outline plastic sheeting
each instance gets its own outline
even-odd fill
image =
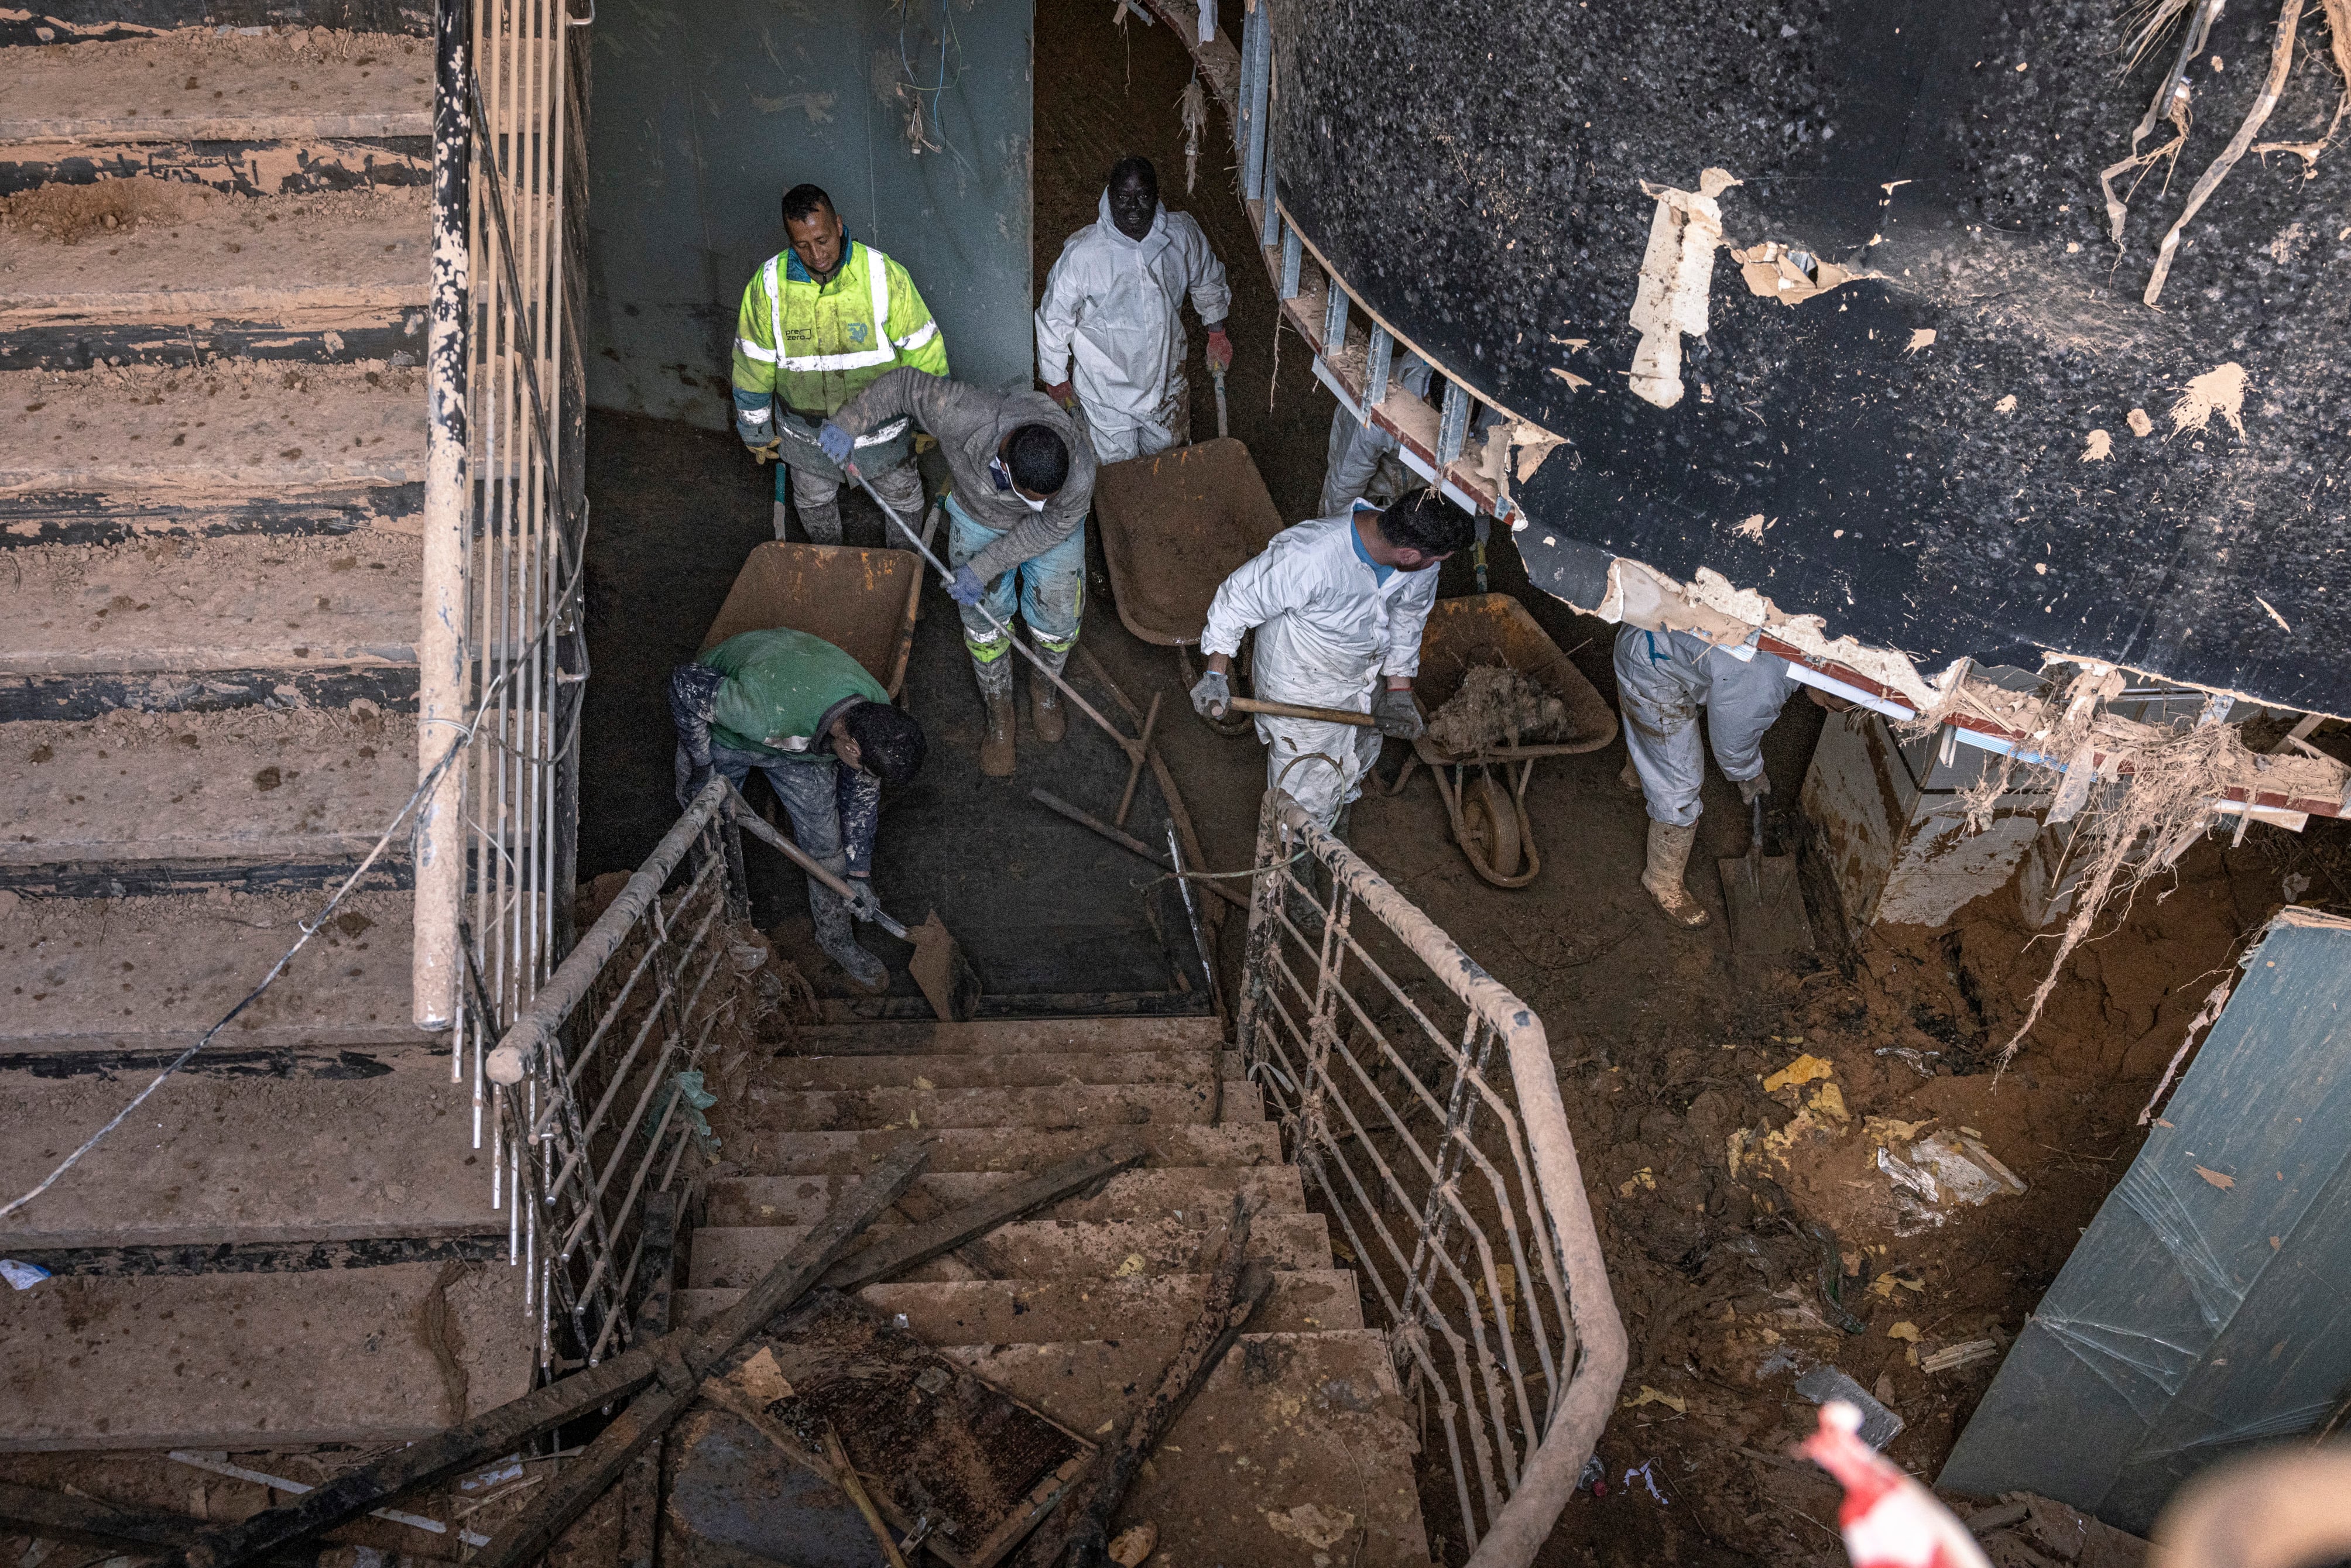
[[[2351,1384],[2351,1149],[2342,1132],[2351,1122],[2351,922],[2291,908],[2274,921],[2150,1136],[2026,1324],[1938,1480],[1941,1487],[1983,1495],[2022,1490],[2059,1499],[2132,1533],[2145,1534],[2168,1495],[2196,1470],[2242,1448],[2314,1430]]]
[[[589,392],[593,406],[729,428],[728,350],[742,290],[757,267],[786,246],[778,203],[784,191],[804,180],[826,188],[853,235],[904,263],[944,331],[954,376],[989,386],[1029,386],[1033,356],[1030,271],[1031,0],[727,0],[684,6],[606,5],[595,26],[590,143]]]

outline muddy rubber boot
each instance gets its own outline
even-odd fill
[[[1065,737],[1067,727],[1067,711],[1065,698],[1060,690],[1039,671],[1031,671],[1029,686],[1031,701],[1031,720],[1039,740],[1045,745],[1057,744]],[[1040,647],[1040,655],[1044,664],[1058,675],[1065,668],[1069,656],[1069,649],[1058,653]]]
[[[1015,773],[1017,762],[1015,734],[1016,725],[1013,701],[1009,695],[985,694],[986,728],[980,749],[980,768],[985,777],[1008,778]]]
[[[1646,862],[1641,883],[1669,917],[1686,927],[1704,926],[1711,916],[1688,893],[1683,879],[1695,841],[1696,824],[1678,827],[1651,820],[1648,825]]]
[[[818,946],[822,952],[844,971],[852,983],[868,993],[880,992],[888,985],[888,972],[883,961],[861,946],[855,940],[846,903],[829,889],[811,883],[810,899]]]

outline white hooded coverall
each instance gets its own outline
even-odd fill
[[[1373,485],[1383,457],[1399,448],[1396,436],[1370,421],[1358,422],[1343,404],[1334,410],[1320,507],[1321,515],[1329,516],[1347,509],[1353,501],[1372,497]],[[1405,350],[1395,356],[1391,371],[1392,381],[1418,397],[1426,398],[1432,368],[1416,353]],[[1377,497],[1377,503],[1393,497]]]
[[[1392,571],[1383,585],[1353,542],[1354,508],[1308,521],[1284,530],[1221,584],[1212,601],[1200,646],[1204,654],[1237,654],[1245,632],[1258,630],[1253,666],[1256,695],[1266,700],[1369,713],[1387,676],[1410,677],[1417,674],[1423,631],[1437,594],[1437,570]],[[1361,791],[1361,779],[1378,759],[1382,737],[1377,729],[1258,714],[1254,727],[1269,748],[1268,785],[1286,789],[1307,812],[1327,826]]]
[[[1698,821],[1704,764],[1697,724],[1698,707],[1708,708],[1708,738],[1719,768],[1733,782],[1754,779],[1764,770],[1760,744],[1796,686],[1783,659],[1756,652],[1745,660],[1698,635],[1682,632],[1651,632],[1627,623],[1617,633],[1614,655],[1625,734],[1652,820],[1686,828]]]
[[[1098,221],[1072,235],[1049,274],[1036,321],[1039,373],[1048,385],[1072,382],[1100,464],[1158,453],[1189,441],[1185,361],[1188,342],[1179,314],[1186,292],[1204,323],[1222,324],[1231,307],[1227,275],[1196,219],[1160,206],[1144,240],[1131,240],[1113,223],[1106,190],[1100,200]]]

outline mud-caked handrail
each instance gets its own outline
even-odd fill
[[[1486,972],[1426,915],[1283,792],[1276,791],[1272,815],[1292,843],[1301,843],[1330,869],[1334,881],[1406,946],[1457,998],[1500,1036],[1508,1050],[1512,1084],[1541,1197],[1567,1275],[1575,1345],[1573,1371],[1510,1495],[1469,1557],[1470,1568],[1527,1568],[1572,1495],[1615,1401],[1627,1365],[1627,1337],[1614,1299],[1542,1021],[1526,1003]]]
[[[489,1054],[486,1071],[494,1082],[509,1085],[520,1082],[535,1067],[548,1042],[557,1035],[684,858],[729,798],[726,779],[714,776],[521,1013]]]

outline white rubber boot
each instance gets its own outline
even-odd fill
[[[1683,880],[1695,841],[1696,824],[1677,827],[1651,819],[1648,825],[1646,868],[1640,882],[1671,919],[1687,927],[1699,927],[1709,922],[1709,913],[1688,894]]]

